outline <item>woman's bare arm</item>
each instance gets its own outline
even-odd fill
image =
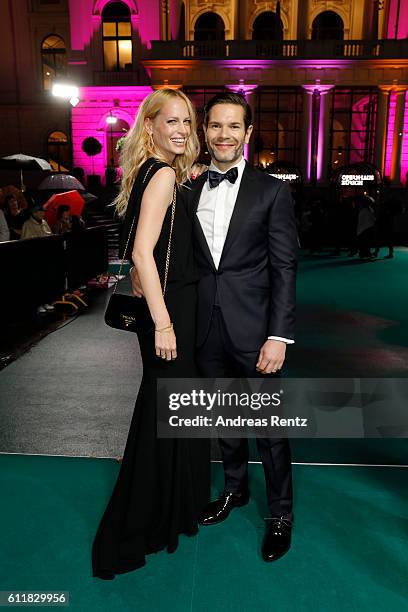
[[[162,289],[159,275],[154,258],[153,253],[162,229],[163,223],[168,207],[171,205],[175,180],[175,172],[169,167],[164,167],[157,171],[149,183],[142,198],[140,214],[132,254],[132,260],[138,272],[140,283],[157,331],[169,327],[171,323],[170,318],[162,293]],[[174,332],[170,330],[164,332],[156,331],[156,354],[167,359],[176,358],[176,344]]]

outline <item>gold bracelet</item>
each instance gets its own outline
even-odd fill
[[[170,325],[167,326],[163,328],[159,329],[155,329],[155,332],[165,332],[167,333],[173,330],[173,324],[171,321]]]

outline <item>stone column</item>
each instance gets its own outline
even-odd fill
[[[304,108],[303,114],[302,147],[302,169],[307,182],[314,182],[315,178],[318,182],[325,182],[327,178],[328,146],[329,134],[329,98],[328,94],[334,85],[323,85],[317,80],[315,84],[302,86],[305,92],[303,100]],[[314,116],[313,109],[313,104],[319,104],[319,109],[318,116]]]
[[[375,149],[375,164],[378,168],[384,177],[385,163],[385,158],[387,138],[387,125],[390,90],[390,86],[379,86],[378,93],[376,124]]]
[[[160,12],[161,14],[161,40],[169,40],[169,0],[161,0]]]
[[[243,79],[240,79],[238,84],[226,85],[227,88],[236,93],[241,93],[245,98],[247,102],[251,109],[252,113],[253,122],[255,122],[255,91],[259,85],[255,84],[246,84]],[[244,157],[251,163],[253,162],[254,154],[254,136],[252,136],[250,140],[249,145],[245,145],[244,150]]]
[[[313,85],[303,85],[302,106],[303,111],[301,139],[301,168],[303,176],[305,182],[310,182],[311,176],[311,169],[312,153],[311,149],[312,139],[312,123],[313,119],[312,115]]]
[[[333,87],[333,85],[320,85],[319,88],[320,98],[319,121],[318,143],[317,154],[317,179],[319,183],[326,183],[328,178],[329,145],[330,113],[330,99],[329,92]]]
[[[401,162],[402,142],[404,123],[406,87],[396,89],[396,99],[395,118],[393,138],[392,150],[391,169],[390,176],[393,186],[401,186]]]

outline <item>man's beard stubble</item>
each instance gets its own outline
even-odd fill
[[[239,145],[231,151],[232,155],[231,157],[227,158],[218,157],[216,150],[212,148],[210,144],[207,141],[207,147],[210,154],[211,158],[220,163],[224,163],[229,162],[229,163],[237,161],[243,156],[244,148],[244,143]],[[218,143],[221,144],[223,143]]]

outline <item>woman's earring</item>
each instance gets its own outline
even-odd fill
[[[154,148],[154,143],[153,136],[152,132],[148,132],[149,136],[149,146],[152,151]]]

